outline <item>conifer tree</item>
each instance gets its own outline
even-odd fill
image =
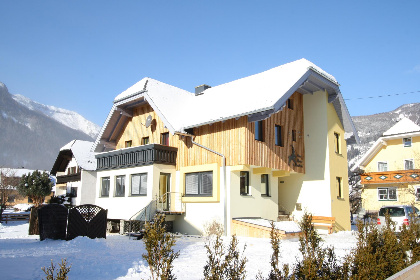
[[[142,255],[147,262],[151,271],[152,279],[167,280],[173,280],[177,278],[172,274],[173,265],[173,261],[179,256],[179,252],[174,252],[173,248],[176,242],[173,234],[166,232],[165,223],[165,214],[157,214],[152,222],[145,224],[145,235],[143,241],[144,241],[147,253]]]

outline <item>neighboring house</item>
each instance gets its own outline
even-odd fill
[[[420,127],[408,118],[403,118],[380,137],[354,167],[353,171],[361,170],[361,183],[363,184],[362,195],[362,206],[365,210],[372,211],[378,211],[382,205],[390,205],[413,204],[420,206],[419,202],[420,194],[420,169],[418,169],[420,164]]]
[[[279,211],[285,211],[298,220],[306,210],[315,215],[336,217],[336,230],[350,230],[347,159],[345,135],[358,138],[335,78],[304,58],[258,74],[214,87],[204,85],[197,87],[194,94],[150,78],[145,78],[117,96],[103,127],[93,147],[97,161],[97,173],[96,204],[108,210],[108,219],[127,220],[155,199],[173,222],[175,232],[201,234],[208,223],[216,220],[225,226],[225,233],[230,234],[232,220],[236,218],[259,217],[276,221]]]
[[[61,148],[53,166],[51,170],[51,175],[56,176],[55,196],[64,195],[72,197],[71,205],[89,204],[94,204],[95,200],[96,171],[96,165],[95,154],[91,150],[93,142],[78,140],[73,140]]]

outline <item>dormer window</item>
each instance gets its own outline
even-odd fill
[[[411,137],[406,137],[408,138],[403,138],[403,143],[404,147],[411,147],[412,140]]]

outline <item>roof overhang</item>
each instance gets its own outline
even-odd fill
[[[56,175],[57,172],[63,172],[65,171],[67,166],[72,159],[73,155],[72,151],[70,150],[61,150],[58,155],[52,168],[50,174],[52,175]]]

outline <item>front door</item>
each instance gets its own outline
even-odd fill
[[[169,211],[170,201],[170,174],[168,173],[162,173],[160,174],[159,185],[159,192],[160,202],[164,211]]]

